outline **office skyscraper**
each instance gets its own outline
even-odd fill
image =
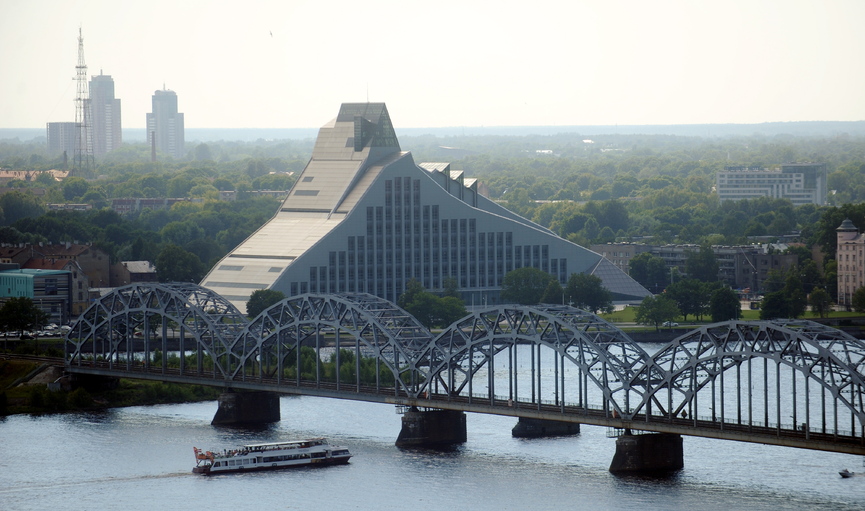
[[[146,114],[148,143],[154,143],[157,150],[174,158],[179,159],[185,156],[184,143],[184,114],[178,112],[177,94],[171,90],[164,89],[156,90],[152,98],[152,113]]]
[[[122,142],[121,123],[121,110],[120,99],[115,98],[114,82],[111,76],[101,74],[92,77],[89,86],[89,106],[92,120],[91,133],[94,156],[99,157],[119,147]]]

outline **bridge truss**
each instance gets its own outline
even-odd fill
[[[615,326],[586,311],[562,306],[498,306],[470,314],[434,336],[398,306],[369,294],[301,295],[283,300],[250,321],[222,297],[194,284],[147,284],[122,287],[96,301],[78,320],[66,340],[67,366],[73,371],[121,376],[139,373],[163,379],[242,388],[270,388],[276,391],[325,395],[388,402],[541,417],[659,431],[695,432],[743,431],[838,439],[865,448],[865,343],[843,332],[808,321],[732,321],[699,327],[664,346],[647,345],[648,352]]]

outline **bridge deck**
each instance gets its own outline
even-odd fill
[[[659,418],[637,413],[632,420],[623,420],[602,409],[544,402],[539,403],[500,398],[474,397],[431,393],[419,399],[399,394],[397,388],[386,386],[378,387],[345,383],[264,379],[254,381],[234,380],[217,380],[190,374],[181,374],[177,368],[124,371],[109,367],[108,363],[102,362],[89,366],[67,366],[67,370],[74,373],[213,386],[228,389],[266,391],[292,395],[303,395],[353,400],[407,406],[412,406],[569,422],[642,432],[668,433],[690,436],[747,442],[851,454],[865,455],[865,444],[861,437],[749,424],[714,421],[701,418]]]

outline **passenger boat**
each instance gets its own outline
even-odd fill
[[[321,466],[347,463],[352,455],[346,447],[331,446],[325,438],[312,438],[293,441],[244,445],[238,449],[218,451],[204,451],[194,446],[196,462],[193,472],[206,475],[251,471],[268,470],[304,466]]]
[[[854,476],[856,474],[853,472],[851,472],[847,469],[845,469],[839,472],[839,473],[842,478],[849,478]]]

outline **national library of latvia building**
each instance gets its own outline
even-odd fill
[[[554,275],[563,285],[572,273],[596,274],[617,300],[637,302],[651,293],[602,256],[559,237],[555,233],[513,213],[478,193],[478,183],[443,163],[415,163],[410,152],[401,150],[384,103],[343,104],[336,118],[321,128],[310,160],[275,216],[216,264],[201,283],[244,310],[251,293],[260,289],[275,289],[289,296],[307,293],[369,293],[395,303],[410,279],[417,279],[428,291],[441,292],[445,278],[455,279],[466,305],[499,304],[503,275],[516,268],[535,267]]]

